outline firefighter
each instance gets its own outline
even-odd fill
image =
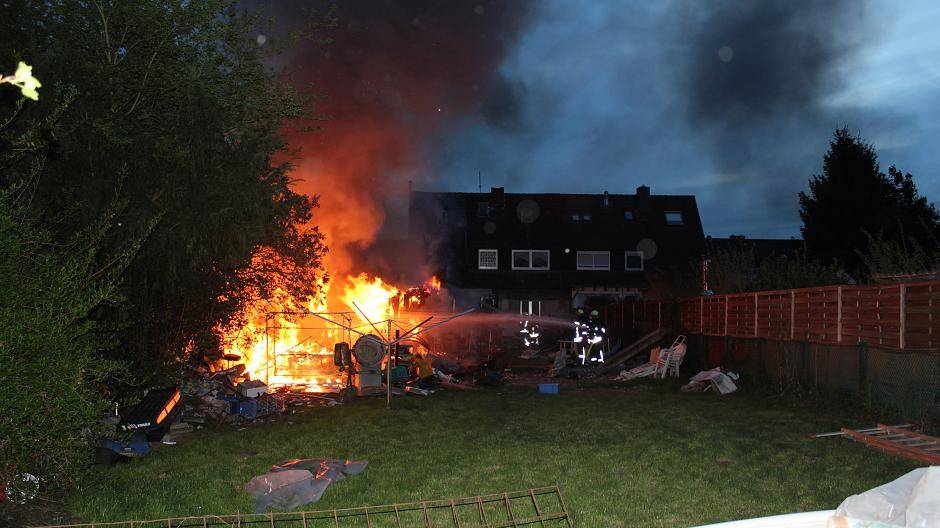
[[[425,355],[419,354],[415,354],[413,361],[418,380],[417,384],[419,388],[428,390],[434,388],[434,377],[431,359]]]
[[[522,338],[522,344],[524,349],[521,358],[529,358],[539,351],[539,338],[541,335],[538,323],[529,324],[529,321],[520,321],[519,325],[523,328],[519,329],[519,333]]]
[[[604,348],[606,336],[606,329],[601,321],[597,310],[592,310],[589,320],[589,330],[590,342],[592,346],[590,361],[593,362],[604,363]]]
[[[579,355],[578,356],[581,365],[586,365],[589,363],[604,363],[604,340],[606,336],[606,330],[599,319],[599,315],[597,310],[592,310],[591,315],[587,317],[583,309],[579,308],[577,318],[575,322],[575,335],[574,342],[578,344]]]
[[[583,308],[578,308],[576,318],[574,322],[575,332],[573,342],[578,344],[577,348],[579,352],[578,358],[581,364],[585,364],[588,352],[590,337],[590,327],[589,320]]]

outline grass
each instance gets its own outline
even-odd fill
[[[679,393],[675,384],[563,388],[560,395],[541,395],[532,387],[507,387],[485,391],[443,391],[426,398],[411,396],[394,399],[392,411],[384,409],[384,400],[368,399],[341,406],[311,408],[270,423],[199,431],[176,446],[162,446],[147,458],[97,471],[70,499],[69,508],[83,522],[251,512],[251,500],[243,487],[250,478],[265,471],[270,465],[289,458],[331,457],[369,460],[366,472],[329,487],[320,502],[304,509],[325,509],[466,496],[560,484],[576,527],[676,527],[766,515],[834,508],[847,496],[892,480],[916,466],[839,438],[807,439],[807,434],[869,424],[842,422],[838,416],[821,416],[809,410],[775,406],[743,394]]]

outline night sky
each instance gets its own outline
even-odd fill
[[[377,126],[387,137],[361,147],[381,160],[362,170],[399,191],[409,179],[421,190],[476,191],[479,172],[485,188],[504,185],[507,192],[631,193],[640,184],[649,185],[654,193],[696,195],[706,233],[714,236],[799,237],[798,193],[819,170],[833,130],[844,125],[876,146],[884,170],[893,163],[913,174],[921,192],[933,201],[940,195],[939,177],[940,41],[935,29],[940,19],[940,3],[922,0],[707,2],[644,2],[543,0],[528,2],[371,2],[341,3],[333,45],[295,50],[288,61],[327,92],[322,108],[332,116],[320,134],[354,136],[364,127]],[[269,0],[259,3],[279,16],[296,12],[298,2]],[[330,158],[330,140],[304,144],[309,159]],[[328,202],[322,181],[309,170],[300,176]],[[394,200],[375,198],[391,210]]]

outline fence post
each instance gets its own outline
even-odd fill
[[[899,347],[902,351],[905,347],[906,313],[906,284],[899,284],[900,303],[899,314],[900,319],[899,332]]]
[[[837,290],[837,342],[841,344],[842,338],[842,286],[839,286]]]
[[[704,335],[704,296],[700,296],[700,317],[699,332]]]
[[[724,294],[723,298],[725,307],[724,316],[724,324],[723,335],[728,336],[728,328],[729,306],[729,296]]]
[[[758,335],[758,294],[756,291],[754,294],[754,306],[753,329],[753,336],[756,338]]]
[[[859,393],[863,395],[867,404],[871,403],[868,381],[868,359],[867,342],[859,342],[858,349],[858,360],[859,364],[858,368],[859,384]]]
[[[765,338],[758,338],[756,344],[756,360],[755,385],[760,385],[764,380],[764,352]]]
[[[791,302],[790,311],[790,338],[791,342],[794,338],[795,332],[795,292],[791,288],[790,293],[790,298]]]

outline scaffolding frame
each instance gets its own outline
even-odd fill
[[[265,319],[264,337],[265,341],[265,383],[270,378],[272,365],[275,366],[275,376],[278,356],[289,355],[311,355],[305,352],[298,354],[291,351],[311,341],[331,352],[333,345],[327,346],[311,336],[300,340],[292,345],[286,350],[280,352],[271,349],[271,332],[286,329],[293,329],[299,331],[328,331],[332,330],[329,326],[319,327],[303,326],[291,327],[283,325],[277,322],[277,318],[284,316],[289,317],[311,317],[314,312],[304,311],[272,311],[267,313]],[[322,313],[340,319],[351,326],[354,312],[346,312],[335,311]],[[337,341],[350,342],[351,333],[343,326],[327,320],[327,325],[332,325],[343,334],[337,337]]]
[[[42,528],[291,528],[342,528],[361,524],[364,519],[367,528],[389,527],[394,528],[514,528],[537,525],[541,528],[561,527],[574,528],[559,485],[468,497],[360,507],[310,511],[180,517],[151,520],[133,520],[109,522],[51,525]],[[417,524],[408,520],[409,515],[418,517]],[[546,507],[546,501],[552,504]]]
[[[471,313],[475,309],[469,309],[446,318],[433,324],[427,324],[435,318],[435,314],[428,316],[403,333],[397,331],[393,339],[392,335],[393,325],[403,329],[407,327],[400,325],[391,314],[387,314],[387,318],[377,322],[373,322],[357,303],[353,302],[353,306],[359,313],[361,317],[376,332],[372,335],[379,339],[385,347],[386,371],[386,407],[390,409],[392,396],[391,371],[391,363],[394,347],[400,343],[409,339],[413,339],[420,335],[460,317]],[[358,330],[366,325],[358,325],[354,326],[350,323],[345,323],[331,319],[328,312],[309,312],[309,314],[341,327],[352,333],[365,336],[370,334]],[[382,332],[377,325],[385,326],[384,338]]]

